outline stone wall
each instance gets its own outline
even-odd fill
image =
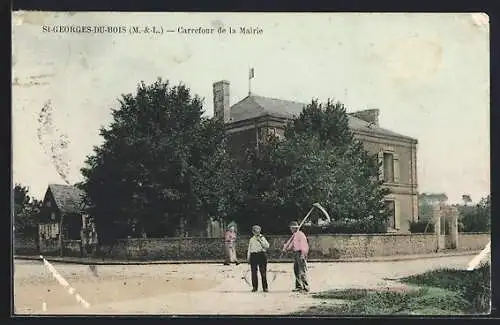
[[[59,255],[60,255],[60,244],[59,239],[54,238],[50,238],[48,239],[41,239],[39,242],[39,249],[41,254],[50,256]]]
[[[475,251],[476,250],[480,250],[484,249],[487,244],[491,239],[491,235],[488,233],[459,233],[458,238],[458,247],[462,250],[466,251],[467,250]]]
[[[81,240],[64,240],[64,256],[79,257],[83,256],[82,255],[81,244]]]
[[[14,254],[37,254],[38,252],[37,239],[35,236],[31,237],[26,237],[20,234],[16,234],[15,236],[14,234]]]
[[[310,248],[309,259],[337,259],[400,255],[427,254],[436,252],[437,244],[437,236],[433,234],[395,234],[375,234],[371,235],[359,234],[312,235],[308,236]],[[116,259],[147,260],[222,260],[224,252],[222,238],[202,238],[188,237],[186,238],[160,238],[156,239],[144,238],[119,240],[113,247],[101,246],[101,252],[104,257]],[[458,239],[458,247],[455,251],[477,251],[482,250],[491,238],[489,233],[460,233]],[[16,237],[15,244],[15,255],[27,255],[36,254],[36,242]],[[271,246],[268,252],[270,258],[277,259],[280,255],[283,244],[289,237],[285,236],[266,236]],[[81,257],[80,240],[64,240],[64,256]],[[60,255],[60,248],[55,240],[48,245],[41,242],[40,253],[47,255]],[[245,260],[249,237],[240,236],[237,242],[237,253],[240,260]],[[441,235],[440,239],[445,241],[445,236]],[[287,255],[283,258],[287,260]]]
[[[372,235],[354,234],[314,235],[308,236],[310,248],[309,258],[314,259],[324,258],[329,259],[361,258],[366,257],[420,254],[427,254],[436,252],[437,246],[437,236],[433,234],[382,234]],[[223,242],[221,238],[180,238],[146,239],[133,239],[121,240],[113,247],[104,246],[101,250],[106,257],[121,259],[152,260],[207,260],[222,259],[224,255]],[[490,239],[490,234],[460,234],[458,251],[474,251],[481,250]],[[275,259],[279,257],[283,243],[290,237],[286,236],[267,236],[270,246],[268,253],[270,258]],[[248,241],[248,237],[239,237],[237,243],[237,254],[240,260],[245,260]]]
[[[222,239],[218,238],[180,237],[179,237],[177,238],[154,238],[142,239],[144,238],[120,240],[113,247],[105,246],[100,247],[104,256],[122,259],[155,260],[161,259],[182,260],[191,259],[195,260],[216,259],[223,254]],[[243,244],[240,240],[238,244]]]

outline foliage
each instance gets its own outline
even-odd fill
[[[468,205],[468,204],[472,203],[472,199],[470,194],[463,194],[462,196],[462,200],[464,203],[464,205]]]
[[[429,290],[425,289],[411,292],[376,292],[368,295],[361,300],[349,306],[349,314],[369,314],[373,315],[377,314],[381,315],[394,314],[409,314],[416,309],[424,309],[437,306],[441,309],[445,309],[450,313],[461,314],[462,309],[467,308],[469,304],[457,294],[453,292],[442,290]]]
[[[42,202],[34,198],[29,196],[29,189],[21,184],[15,184],[13,191],[14,201],[14,221],[15,231],[18,233],[22,233],[26,235],[32,235],[37,233],[37,228],[38,222],[37,218],[40,211],[41,205]]]
[[[430,204],[446,203],[448,200],[448,198],[446,194],[444,193],[421,193],[423,194],[419,194],[419,199],[424,201]]]
[[[461,196],[464,203],[455,205],[458,209],[460,213],[460,217],[458,226],[460,232],[486,232],[490,231],[491,219],[491,198],[489,195],[481,199],[479,203],[471,205],[472,200],[470,195],[466,194]],[[432,205],[445,204],[448,199],[445,193],[423,193],[419,195],[419,217],[422,222],[426,222],[432,219]],[[421,225],[413,225],[419,229],[420,229]],[[443,220],[443,227],[447,227]]]
[[[433,222],[425,221],[411,221],[410,224],[410,232],[413,233],[434,233],[434,224]]]
[[[112,241],[128,232],[131,224],[151,235],[173,235],[183,219],[189,228],[206,221],[209,216],[225,216],[235,211],[239,195],[238,184],[234,179],[235,166],[226,153],[225,129],[222,120],[203,118],[202,99],[191,95],[189,89],[182,85],[171,87],[168,82],[159,79],[151,85],[139,84],[135,95],[129,94],[121,96],[119,108],[112,111],[113,121],[108,128],[101,128],[100,132],[105,142],[99,147],[94,147],[94,154],[88,157],[82,172],[85,180],[78,186],[86,192],[88,201],[92,206],[90,213],[94,216],[101,241]]]
[[[460,214],[460,222],[463,228],[462,231],[465,232],[489,232],[491,227],[491,196],[489,195],[480,200],[480,202],[473,206],[467,205],[462,205],[458,206]]]
[[[313,298],[328,299],[351,300],[358,300],[365,297],[370,293],[370,289],[349,288],[351,289],[345,289],[339,290],[339,289],[321,292],[313,294]]]
[[[366,226],[373,224],[386,228],[387,212],[382,200],[389,192],[378,178],[379,167],[376,155],[370,155],[356,139],[349,128],[348,117],[342,104],[329,101],[323,105],[313,100],[296,119],[290,121],[285,130],[285,137],[282,141],[272,136],[259,143],[259,151],[250,151],[247,156],[244,174],[247,195],[244,200],[245,204],[245,214],[240,216],[238,222],[246,225],[251,220],[263,225],[267,232],[285,232],[288,224],[292,220],[301,220],[309,210],[313,202],[320,202],[334,220],[340,220],[348,218],[366,222]],[[317,220],[321,215],[316,210],[311,216],[311,220]],[[371,219],[366,218],[371,214]]]
[[[448,196],[444,193],[422,193],[418,195],[419,213],[419,220],[432,220],[432,206],[440,204],[445,204],[448,200]]]
[[[335,221],[327,230],[334,232],[385,232],[388,213],[382,200],[389,192],[378,178],[379,167],[377,156],[368,154],[349,128],[349,119],[342,104],[330,101],[323,105],[315,101],[305,107],[301,114],[287,125],[283,142],[271,135],[259,143],[258,150],[248,150],[244,164],[240,167],[230,158],[223,120],[203,118],[202,100],[192,96],[184,85],[173,87],[160,79],[151,85],[139,84],[136,94],[121,95],[120,108],[113,110],[113,121],[108,128],[101,128],[100,132],[104,139],[103,145],[94,148],[94,154],[88,157],[82,172],[85,180],[78,186],[86,192],[90,212],[94,217],[99,235],[103,242],[127,235],[131,224],[150,235],[171,234],[185,220],[187,227],[203,226],[209,216],[235,221],[244,229],[256,223],[261,224],[268,233],[288,232],[287,226],[290,220],[302,220],[314,202],[320,202]],[[315,223],[321,215],[316,210],[310,217]],[[347,224],[344,219],[354,219]]]
[[[305,107],[299,116],[288,124],[285,130],[285,138],[293,138],[305,134],[312,134],[318,136],[322,146],[328,146],[332,145],[339,148],[348,148],[352,146],[354,142],[354,137],[352,132],[349,127],[349,120],[345,107],[342,103],[329,100],[324,104],[319,103],[317,100],[313,100],[310,104]]]
[[[472,271],[459,270],[453,269],[442,269],[421,274],[403,279],[404,282],[415,284],[441,288],[459,293],[465,299],[470,302],[472,310],[477,313],[481,313],[488,312],[490,307],[491,287],[491,269],[489,263],[482,265],[478,268]]]
[[[407,302],[404,309],[408,311],[420,310],[429,308],[434,311],[436,307],[442,310],[446,310],[449,314],[461,314],[465,313],[471,309],[471,304],[458,292],[436,288],[424,288],[419,296],[415,297]]]
[[[400,281],[418,286],[401,291],[378,289],[354,289],[334,290],[322,292],[313,295],[314,298],[324,299],[332,299],[332,303],[326,303],[303,310],[294,314],[305,315],[391,315],[426,315],[475,314],[488,313],[490,309],[491,285],[491,272],[490,265],[486,264],[473,271],[467,271],[448,269],[436,270],[408,277]]]
[[[413,289],[402,291],[391,290],[382,288],[378,289],[351,289],[327,291],[314,296],[315,298],[328,299],[332,299],[336,303],[327,303],[322,306],[314,306],[297,314],[346,315],[407,315],[411,314],[423,315],[436,314],[443,315],[452,313],[461,314],[461,309],[455,306],[468,306],[467,302],[455,293],[443,290]],[[452,308],[447,309],[440,305],[435,304],[439,302],[444,302]]]

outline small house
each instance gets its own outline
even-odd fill
[[[39,217],[39,232],[40,250],[45,252],[52,251],[57,251],[61,249],[62,240],[81,240],[81,231],[84,221],[85,216],[83,212],[84,205],[83,201],[84,193],[74,186],[58,184],[49,184],[44,197]]]

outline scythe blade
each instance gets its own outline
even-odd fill
[[[331,222],[331,219],[327,211],[318,203],[314,203],[313,206],[317,208],[323,213],[326,218],[328,222]]]
[[[314,209],[315,208],[319,209],[327,219],[329,223],[331,221],[330,217],[327,211],[317,202],[315,203],[314,203],[308,213],[302,221],[299,226],[299,230],[308,218]],[[295,232],[286,243],[285,246],[289,246],[288,245],[293,239],[295,235]],[[280,260],[283,255],[284,251],[282,251],[279,258]]]

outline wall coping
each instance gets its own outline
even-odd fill
[[[335,236],[342,237],[386,237],[407,236],[415,236],[422,235],[426,236],[430,235],[434,235],[434,233],[412,233],[408,232],[406,233],[389,233],[367,234],[311,234],[307,236],[310,237],[322,237],[320,236],[329,237],[337,237]]]
[[[350,237],[377,237],[418,236],[435,236],[435,233],[380,233],[376,234],[316,234],[308,235],[308,237],[318,238],[343,237],[345,238]],[[206,240],[208,241],[219,240],[223,241],[223,237],[165,237],[163,238],[123,238],[118,240],[118,242],[129,242],[152,241],[176,241],[199,240]],[[491,235],[491,233],[483,232],[469,232],[465,233],[458,233],[461,235]],[[289,237],[289,235],[267,235],[266,238],[278,238]],[[76,240],[64,240],[65,243],[78,242],[82,240]],[[250,235],[243,235],[238,237],[247,239],[251,237]]]
[[[319,238],[322,237],[328,238],[333,237],[382,237],[423,236],[435,236],[435,233],[381,233],[377,234],[318,234],[306,235],[309,237]],[[223,241],[223,237],[165,237],[161,238],[123,238],[118,240],[118,242],[129,242],[152,241],[162,241],[166,240],[170,241],[199,240],[205,240],[210,241],[215,240],[219,240]],[[288,238],[292,235],[267,235],[263,234],[268,238],[281,238],[285,237]],[[241,235],[237,237],[246,239],[252,237],[249,235]]]

